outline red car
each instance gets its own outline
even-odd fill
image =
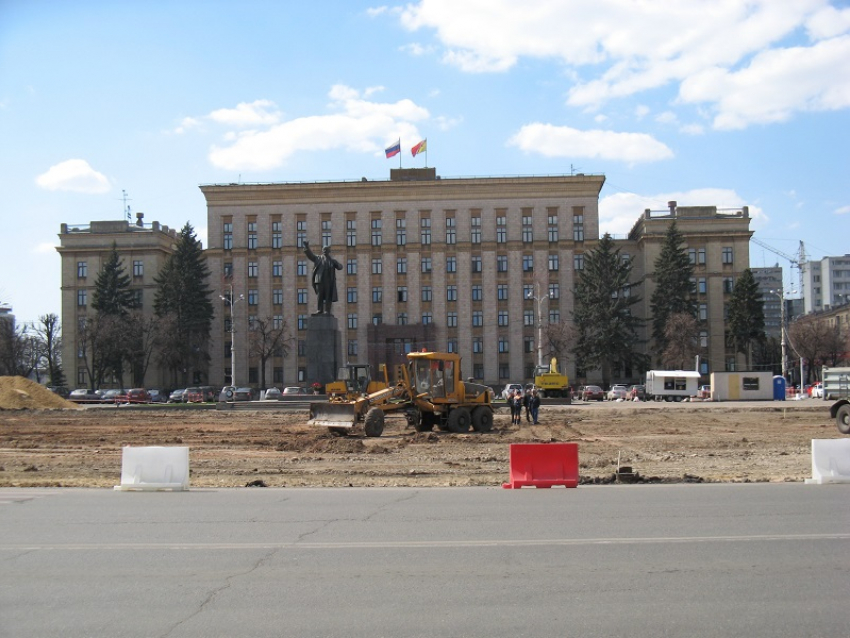
[[[600,386],[592,385],[582,386],[580,390],[579,395],[583,401],[588,401],[592,400],[603,401],[605,396],[604,392]]]
[[[126,396],[128,403],[151,403],[151,398],[149,392],[143,388],[135,388],[127,391]]]

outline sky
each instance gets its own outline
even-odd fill
[[[850,0],[678,0],[674,3],[631,0],[410,0],[406,3],[321,0],[311,2],[147,0],[0,0],[0,300],[23,323],[60,310],[59,225],[125,218],[127,211],[178,229],[189,221],[206,246],[206,208],[199,184],[388,179],[390,168],[432,166],[444,177],[605,174],[599,205],[601,231],[624,237],[645,208],[661,210],[673,199],[681,205],[749,206],[755,237],[773,250],[751,243],[751,267],[782,265],[789,291],[799,275],[789,259],[798,256],[801,240],[809,260],[850,251]],[[384,150],[399,139],[403,153],[387,160]],[[427,139],[427,152],[412,157],[410,148]]]

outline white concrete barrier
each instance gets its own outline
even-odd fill
[[[806,484],[845,483],[850,483],[850,438],[843,439],[812,439],[812,479],[806,479]]]
[[[148,491],[165,490],[180,491],[189,489],[189,447],[133,447],[127,446],[122,449],[122,462],[121,483],[113,489],[125,491],[131,490]]]

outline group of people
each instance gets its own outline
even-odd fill
[[[523,409],[524,411],[526,420],[534,424],[538,424],[539,409],[541,401],[537,389],[526,389],[525,392],[518,390],[511,392],[508,396],[507,401],[510,408],[512,418],[511,423],[517,425],[521,424]]]

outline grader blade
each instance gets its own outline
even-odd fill
[[[332,428],[350,428],[354,427],[357,421],[356,405],[354,403],[334,402],[318,402],[310,404],[310,418],[307,424],[311,426],[327,427]]]

